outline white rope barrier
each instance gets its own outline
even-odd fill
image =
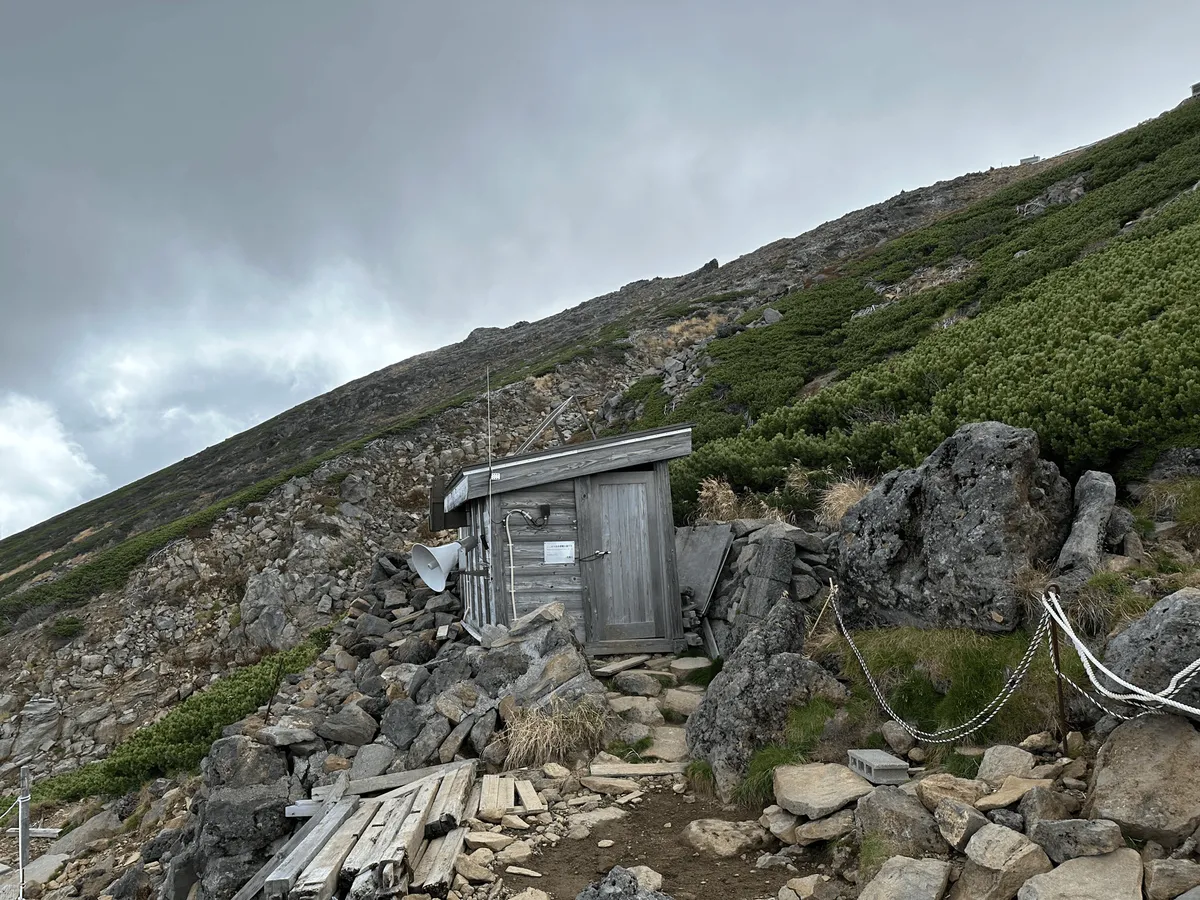
[[[1166,707],[1196,718],[1200,718],[1200,709],[1175,700],[1173,696],[1185,687],[1200,669],[1200,659],[1193,662],[1172,677],[1167,687],[1162,692],[1153,693],[1118,676],[1101,663],[1086,644],[1076,634],[1063,610],[1057,592],[1052,589],[1042,596],[1043,608],[1064,632],[1074,647],[1092,684],[1105,696],[1116,701],[1140,705],[1155,709]],[[1096,677],[1096,669],[1113,683],[1132,692],[1127,694],[1117,694]]]
[[[827,605],[833,608],[839,629],[855,657],[876,700],[884,712],[914,738],[928,744],[947,744],[959,742],[987,726],[1012,698],[1028,673],[1037,651],[1043,643],[1051,645],[1051,628],[1059,627],[1071,642],[1092,685],[1106,698],[1141,708],[1143,712],[1173,710],[1200,720],[1200,710],[1173,698],[1200,674],[1200,658],[1172,676],[1166,688],[1159,692],[1153,693],[1118,676],[1105,667],[1076,633],[1063,609],[1057,591],[1052,587],[1041,596],[1043,615],[1019,664],[996,697],[972,718],[958,725],[932,732],[922,730],[905,721],[891,706],[844,622],[836,596],[838,588],[831,582]],[[1056,677],[1069,685],[1099,710],[1118,719],[1127,720],[1131,717],[1111,709],[1095,696],[1064,673],[1051,651],[1052,666]],[[1102,682],[1097,671],[1114,684],[1130,692],[1117,693]]]
[[[845,624],[835,596],[837,589],[831,582],[831,604],[843,635],[859,663],[876,700],[884,711],[913,737],[927,744],[949,744],[958,742],[981,730],[995,718],[1015,693],[1027,674],[1038,649],[1044,639],[1048,640],[1050,617],[1044,614],[1024,656],[1016,669],[996,697],[971,719],[958,725],[932,732],[928,732],[911,725],[892,709]]]

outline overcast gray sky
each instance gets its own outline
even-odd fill
[[[1041,2],[665,2],[600,2],[217,0],[191,3],[0,0],[0,535],[10,533],[188,455],[314,395],[412,354],[461,339],[474,327],[542,317],[635,279],[690,271],[714,256],[723,261],[908,188],[1089,143],[1176,105],[1200,77],[1195,45],[1200,7],[1194,0]]]

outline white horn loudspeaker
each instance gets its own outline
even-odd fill
[[[430,589],[439,592],[443,591],[450,573],[461,566],[465,566],[466,554],[478,544],[478,537],[472,536],[461,541],[435,547],[418,544],[413,547],[411,559],[412,567]]]

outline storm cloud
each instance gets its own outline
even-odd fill
[[[1192,2],[1023,2],[989,5],[942,2],[466,2],[219,0],[187,4],[0,0],[0,535],[6,535],[220,440],[303,400],[408,355],[461,339],[474,327],[542,317],[638,278],[687,272],[715,256],[722,261],[905,189],[1036,154],[1048,155],[1109,135],[1176,104],[1199,76],[1192,44],[1200,8]]]

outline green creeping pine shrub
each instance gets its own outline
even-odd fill
[[[710,342],[706,381],[668,414],[648,403],[644,424],[694,423],[695,454],[672,464],[678,517],[686,518],[701,478],[727,476],[737,489],[768,491],[782,483],[788,465],[845,467],[868,473],[917,462],[960,423],[989,417],[1038,429],[1046,453],[1072,471],[1118,461],[1147,444],[1166,444],[1194,425],[1198,399],[1195,347],[1197,324],[1197,196],[1187,193],[1200,169],[1200,104],[1187,104],[929,226],[907,233],[829,273],[834,277],[771,304],[785,315],[781,323]],[[942,265],[954,256],[974,263],[963,280],[915,294],[870,315],[852,319],[853,313],[879,300],[866,281],[897,283],[920,267]],[[1083,174],[1088,188],[1084,198],[1025,219],[1015,211],[1055,182]],[[842,381],[799,403],[801,387],[819,374],[836,372]],[[944,330],[938,324],[957,311],[976,316]],[[1123,225],[1148,210],[1156,212],[1123,233]]]
[[[1124,239],[1041,281],[972,320],[926,337],[913,349],[891,361],[862,371],[797,405],[774,409],[737,436],[714,440],[672,466],[678,514],[686,515],[703,477],[726,476],[737,488],[764,489],[782,482],[787,468],[797,462],[809,466],[851,464],[864,472],[916,465],[961,423],[995,419],[1038,431],[1043,453],[1074,473],[1086,467],[1102,468],[1129,447],[1169,439],[1200,406],[1200,281],[1200,197],[1199,193],[1175,205],[1196,217],[1189,224],[1142,239]],[[887,407],[887,416],[846,424],[850,411]]]
[[[249,715],[272,699],[277,674],[298,672],[312,664],[327,645],[326,634],[314,634],[304,644],[234,672],[170,710],[162,719],[141,729],[115,748],[107,758],[89,764],[76,771],[53,777],[35,786],[34,799],[39,802],[67,802],[91,796],[115,796],[134,790],[151,779],[196,769],[224,727]]]
[[[760,749],[751,757],[745,777],[734,792],[735,800],[743,805],[760,807],[770,802],[774,792],[773,783],[773,773],[777,766],[804,763],[818,744],[827,721],[834,716],[835,707],[827,701],[819,698],[792,710],[785,726],[781,743],[768,745]]]
[[[82,633],[86,627],[79,618],[72,616],[60,616],[53,621],[49,628],[50,633],[54,638],[62,640],[70,640]]]

